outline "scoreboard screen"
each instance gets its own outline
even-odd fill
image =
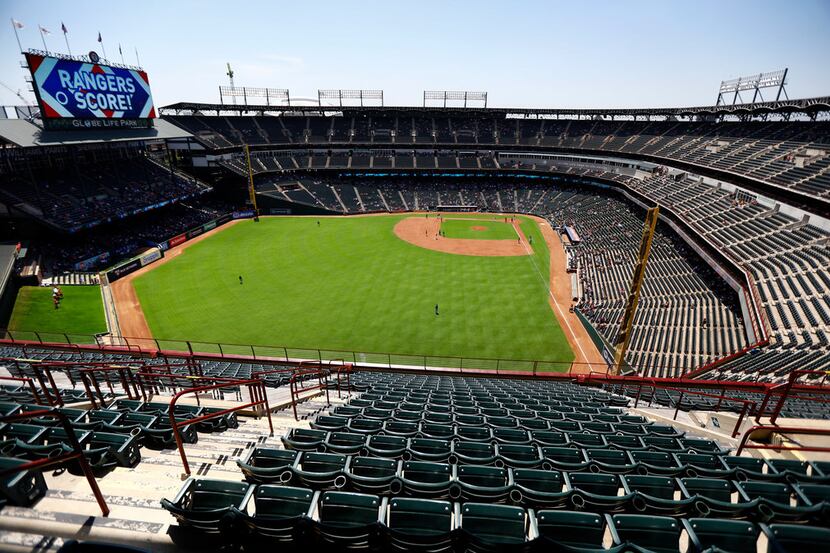
[[[148,127],[156,116],[147,75],[143,70],[131,68],[113,66],[74,59],[48,56],[30,52],[25,54],[33,79],[33,85],[41,110],[41,118],[49,128],[99,128],[122,127]]]

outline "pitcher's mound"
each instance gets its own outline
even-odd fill
[[[520,240],[506,239],[492,240],[447,238],[439,235],[441,223],[437,217],[416,217],[404,218],[395,225],[394,232],[400,239],[422,248],[453,254],[475,256],[521,256],[530,255],[532,251],[518,223],[512,223]],[[482,226],[472,226],[472,230],[483,231],[488,229]]]

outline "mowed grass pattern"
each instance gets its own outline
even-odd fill
[[[14,336],[21,339],[36,339],[33,332],[25,331],[38,331],[44,341],[66,341],[61,335],[67,333],[74,342],[94,342],[92,335],[107,331],[100,288],[96,286],[61,286],[64,298],[59,309],[54,309],[51,287],[38,287],[24,286],[19,290],[9,325],[10,331],[18,331]]]
[[[511,239],[516,240],[518,237],[512,225],[508,223],[487,220],[471,219],[444,219],[441,224],[441,228],[446,238],[499,240],[504,239]]]
[[[547,260],[538,254],[525,257],[475,257],[446,254],[417,247],[395,237],[393,227],[403,216],[321,218],[319,228],[316,218],[262,218],[259,223],[244,221],[190,247],[176,258],[135,279],[134,284],[151,330],[156,338],[376,352],[391,352],[417,355],[569,361],[574,357],[547,301]],[[535,233],[534,246],[544,243],[535,222],[527,221],[525,231]],[[434,304],[440,305],[440,315],[434,315]],[[545,263],[542,278],[537,267]]]

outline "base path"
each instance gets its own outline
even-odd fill
[[[560,239],[547,221],[541,218],[529,216],[536,220],[550,251],[550,268],[549,301],[551,306],[575,356],[572,373],[606,372],[607,364],[598,350],[576,313],[570,312],[572,301],[570,274],[566,270],[566,255]]]
[[[431,250],[460,255],[493,257],[504,256],[529,256],[532,250],[528,246],[528,242],[517,221],[513,221],[513,226],[518,236],[517,240],[511,239],[500,239],[496,240],[448,238],[438,235],[443,220],[453,219],[452,217],[422,216],[404,218],[395,225],[394,230],[397,237],[416,246]],[[476,220],[468,218],[462,220],[473,221]]]
[[[240,220],[234,220],[213,229],[180,245],[165,251],[161,259],[134,272],[116,281],[110,285],[122,336],[127,338],[130,345],[152,348],[156,347],[151,331],[145,317],[133,284],[133,280],[153,269],[179,256],[190,246],[218,232],[238,223]]]

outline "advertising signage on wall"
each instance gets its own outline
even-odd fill
[[[25,55],[32,75],[34,88],[41,110],[41,117],[47,127],[53,129],[115,128],[120,127],[149,127],[156,115],[147,74],[142,69],[115,66],[74,58],[51,56],[28,51]]]

